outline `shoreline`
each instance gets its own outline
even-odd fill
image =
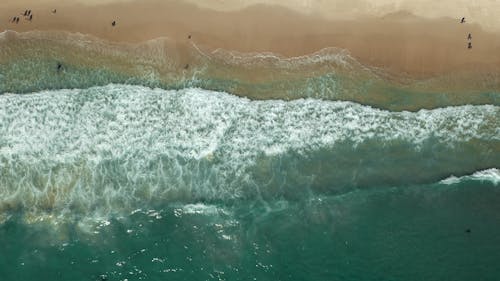
[[[141,85],[152,88],[175,89],[195,87],[216,91],[221,91],[256,100],[276,99],[289,100],[304,98],[351,101],[384,109],[400,111],[405,110],[415,111],[424,108],[429,109],[454,105],[475,104],[500,104],[500,88],[499,71],[484,68],[480,70],[458,72],[421,79],[399,74],[392,74],[383,69],[364,64],[352,56],[347,49],[327,48],[309,55],[290,58],[270,53],[242,53],[220,49],[214,51],[191,42],[181,43],[168,38],[159,38],[139,43],[123,43],[110,41],[86,34],[55,31],[35,31],[20,33],[9,31],[0,34],[0,93],[27,93],[45,90],[102,86],[111,83]],[[57,64],[63,65],[61,71],[56,68]]]
[[[257,53],[270,52],[287,58],[308,55],[328,47],[345,49],[357,60],[364,64],[383,69],[391,74],[399,76],[407,76],[417,79],[427,79],[436,76],[448,74],[466,67],[474,71],[482,69],[500,69],[500,33],[486,32],[477,24],[459,24],[455,19],[447,18],[425,19],[406,12],[399,12],[379,17],[361,17],[351,20],[329,20],[313,15],[306,15],[284,7],[259,4],[234,11],[224,12],[203,8],[184,2],[158,2],[154,0],[148,0],[140,3],[135,1],[113,2],[96,6],[78,4],[58,4],[57,14],[50,13],[57,6],[46,3],[32,4],[34,17],[32,22],[22,19],[19,24],[8,23],[0,27],[0,32],[8,29],[20,32],[35,30],[46,31],[65,31],[87,34],[110,41],[117,42],[139,43],[161,37],[167,37],[181,45],[187,44],[191,41],[207,50],[213,51],[219,49],[244,53]],[[6,3],[0,13],[3,22],[8,21],[9,16],[23,10],[27,3]],[[468,32],[473,34],[473,49],[467,49],[467,37]],[[112,20],[117,22],[115,27],[111,26]]]
[[[149,0],[139,3],[134,0],[100,5],[60,4],[56,14],[51,13],[52,6],[44,2],[31,6],[34,17],[31,22],[23,19],[19,23],[0,26],[14,31],[4,31],[0,37],[0,92],[28,93],[34,91],[119,83],[174,89],[186,87],[199,87],[209,90],[222,91],[252,99],[290,99],[311,98],[351,101],[390,110],[414,110],[464,104],[500,104],[500,34],[484,31],[478,24],[461,24],[450,18],[426,19],[403,12],[387,15],[381,18],[367,17],[350,20],[329,20],[313,15],[302,14],[283,7],[258,5],[236,11],[224,12],[201,8],[185,2],[160,2]],[[0,14],[4,18],[22,5],[10,3]],[[465,31],[473,34],[473,49],[467,49]],[[117,22],[116,26],[110,25],[113,20]],[[61,63],[62,70],[55,69]]]

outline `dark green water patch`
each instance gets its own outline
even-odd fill
[[[67,223],[63,226],[42,222],[27,224],[17,217],[13,217],[0,226],[0,272],[4,280],[283,280],[496,280],[500,272],[497,265],[500,255],[500,189],[490,182],[463,180],[453,185],[435,184],[402,188],[357,191],[340,196],[311,197],[298,201],[243,201],[234,206],[214,205],[166,205],[157,211],[146,209],[86,227],[81,222]]]

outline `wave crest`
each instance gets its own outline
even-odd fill
[[[496,168],[490,168],[492,169],[481,170],[483,171],[478,171],[470,175],[463,176],[459,177],[453,176],[453,175],[445,179],[440,181],[441,184],[451,185],[461,183],[459,182],[466,181],[487,181],[492,183],[497,186],[500,182],[500,170]]]

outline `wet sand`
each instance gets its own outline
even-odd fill
[[[407,75],[416,78],[425,78],[462,70],[466,68],[474,71],[482,69],[497,71],[500,67],[500,33],[484,31],[480,25],[467,23],[461,25],[456,18],[421,18],[407,12],[401,12],[375,17],[365,16],[354,19],[332,20],[316,14],[307,15],[281,6],[255,5],[240,10],[220,11],[200,7],[184,2],[147,0],[143,1],[124,1],[98,5],[85,5],[78,2],[73,3],[57,4],[46,1],[39,2],[29,1],[18,2],[8,1],[0,4],[2,23],[1,30],[9,29],[22,32],[32,30],[61,30],[89,34],[112,41],[125,42],[139,42],[160,37],[167,37],[182,44],[190,40],[207,49],[215,50],[219,48],[244,52],[272,52],[288,57],[306,55],[328,47],[346,48],[352,56],[367,65],[383,68],[391,73]],[[28,8],[32,10],[34,17],[32,21],[24,20],[22,16],[19,24],[7,23],[10,17],[18,15]],[[467,33],[473,34],[473,49],[467,49]],[[111,24],[112,20],[117,22],[115,28]],[[57,9],[57,13],[53,14],[51,9]]]

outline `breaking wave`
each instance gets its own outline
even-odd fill
[[[152,89],[140,86],[111,84],[106,86],[81,89],[45,91],[28,95],[6,94],[0,96],[0,211],[21,210],[25,212],[71,213],[75,214],[127,212],[139,208],[172,202],[195,204],[199,202],[222,202],[227,205],[240,200],[295,199],[314,194],[336,194],[356,189],[438,182],[446,175],[465,175],[473,171],[499,166],[497,152],[500,141],[500,129],[497,125],[500,117],[500,108],[492,105],[450,107],[414,112],[391,112],[349,102],[302,99],[288,102],[276,100],[254,101],[224,93],[192,88],[177,90]],[[498,170],[494,169],[487,173],[498,176]]]

